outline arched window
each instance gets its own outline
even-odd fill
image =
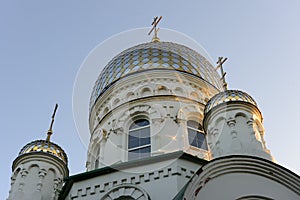
[[[206,150],[208,150],[206,141],[204,133],[202,126],[198,122],[190,120],[188,121],[187,122],[188,137],[189,143],[192,146]]]
[[[143,158],[145,157],[149,157],[151,152],[151,146],[150,129],[150,125],[149,121],[144,119],[139,119],[141,120],[137,120],[132,123],[129,129],[128,148],[128,160],[133,160]]]

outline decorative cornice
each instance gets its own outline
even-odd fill
[[[184,151],[178,151],[176,152],[170,153],[146,158],[138,160],[135,160],[124,163],[116,164],[111,166],[105,167],[91,171],[86,172],[72,176],[66,178],[64,186],[60,195],[60,200],[64,200],[70,191],[74,183],[97,177],[127,169],[138,166],[140,167],[146,165],[160,161],[161,162],[172,159],[181,159],[193,162],[193,163],[197,163],[201,166],[208,162],[208,161],[199,158],[183,152]],[[193,173],[185,174],[186,177],[190,179]],[[172,174],[174,175],[180,175],[182,174],[177,171]],[[153,174],[153,176],[158,177],[158,174]],[[185,170],[185,173],[187,173],[187,170]],[[137,181],[140,179],[136,179]]]
[[[300,195],[300,177],[296,174],[289,170],[283,167],[268,160],[261,158],[252,156],[236,155],[231,156],[221,157],[220,158],[214,159],[199,169],[191,180],[185,194],[186,199],[191,199],[191,194],[198,193],[201,188],[205,187],[206,183],[221,176],[228,174],[242,173],[249,174],[257,175],[274,181],[284,186],[299,195]]]
[[[67,166],[64,161],[63,161],[56,156],[50,154],[46,154],[42,152],[33,152],[29,153],[23,154],[17,157],[13,162],[12,167],[12,171],[13,171],[21,164],[23,164],[27,162],[37,162],[35,161],[45,162],[50,164],[54,164],[60,171],[63,176],[67,176],[69,175],[69,171]]]

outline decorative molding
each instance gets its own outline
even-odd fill
[[[43,181],[45,177],[47,174],[47,170],[45,169],[40,169],[38,173],[39,181],[38,181],[36,190],[39,192],[41,192],[41,190],[43,186]]]
[[[146,79],[140,79],[137,77],[128,77],[123,79],[116,83],[115,87],[111,87],[100,96],[94,106],[93,111],[90,118],[94,122],[90,124],[92,125],[94,129],[104,116],[113,109],[127,102],[147,96],[151,96],[170,95],[178,96],[194,100],[205,105],[206,103],[206,99],[209,99],[213,94],[217,93],[217,89],[215,92],[208,92],[206,83],[203,83],[203,80],[190,77],[186,79],[179,81],[177,76],[174,76],[174,74],[166,73],[169,74],[168,78],[163,77],[161,73],[156,78]],[[144,93],[145,90],[149,91],[150,93],[146,95]]]
[[[41,199],[45,195],[44,192],[48,193],[50,192],[52,196],[50,200],[56,200],[58,196],[60,190],[62,186],[62,178],[68,175],[68,170],[66,166],[62,164],[61,160],[54,156],[36,152],[33,153],[25,154],[18,157],[16,159],[14,162],[15,166],[14,167],[15,169],[12,176],[11,181],[11,186],[8,199],[21,199],[25,196],[32,195],[31,197],[34,199]],[[60,189],[56,192],[51,188],[43,188],[45,183],[46,178],[52,184],[54,184],[54,187]],[[50,176],[47,178],[49,171],[52,171],[54,176],[51,180],[49,178]],[[29,188],[33,189],[30,191],[27,189]],[[15,183],[19,183],[19,184],[14,186]]]
[[[228,156],[226,157],[219,158],[212,161],[200,168],[192,180],[190,184],[186,190],[184,196],[185,199],[193,200],[201,192],[201,189],[205,187],[208,182],[221,176],[229,174],[239,174],[256,175],[270,180],[276,182],[290,190],[294,192],[295,194],[300,195],[300,182],[299,177],[288,170],[270,161],[263,159],[255,157],[249,156]]]
[[[116,200],[122,197],[130,197],[134,199],[135,200],[150,200],[149,196],[146,191],[142,188],[138,186],[131,184],[121,184],[119,185],[114,187],[104,195],[101,199],[102,200]]]
[[[188,119],[199,121],[199,122],[202,121],[203,117],[203,111],[204,107],[205,106],[201,107],[198,105],[193,104],[191,105],[187,105],[183,107],[180,107],[180,108],[177,113],[176,117],[176,121],[180,123],[181,121],[185,122],[184,121],[190,120]]]
[[[170,167],[154,171],[141,174],[127,174],[130,176],[119,176],[118,175],[119,179],[112,179],[108,181],[106,181],[93,185],[87,185],[86,184],[84,188],[78,188],[70,192],[70,197],[71,199],[93,195],[96,195],[100,193],[104,193],[113,190],[113,188],[118,188],[120,185],[125,184],[131,184],[136,186],[140,185],[144,183],[151,182],[173,176],[181,176],[188,180],[192,177],[195,172],[194,171],[182,166],[173,166],[171,167]],[[120,173],[122,173],[121,170]]]

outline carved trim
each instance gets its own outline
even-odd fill
[[[196,195],[199,199],[200,193],[198,197],[199,191],[206,186],[206,183],[211,180],[229,174],[247,174],[260,176],[278,183],[294,192],[300,196],[300,182],[299,177],[286,169],[276,164],[266,160],[254,157],[248,156],[236,156],[234,157],[224,157],[220,159],[213,160],[198,170],[195,175],[190,184],[186,190],[184,196],[187,199],[195,199]]]
[[[90,118],[96,121],[90,122],[94,129],[100,121],[103,116],[104,111],[105,107],[109,109],[109,111],[126,102],[136,99],[140,98],[144,96],[142,90],[148,88],[151,94],[147,94],[146,96],[151,96],[170,95],[179,96],[191,99],[203,104],[206,104],[205,99],[209,99],[212,95],[208,91],[206,87],[208,86],[200,80],[196,79],[184,79],[179,81],[177,76],[174,77],[173,74],[168,73],[170,77],[159,77],[162,74],[158,74],[158,77],[154,78],[148,79],[138,79],[130,77],[127,79],[123,79],[115,85],[118,87],[112,87],[99,97],[92,110],[94,111]]]
[[[148,200],[150,199],[148,193],[142,188],[132,184],[123,184],[116,186],[106,193],[101,199],[102,200],[116,200],[122,197],[131,197],[136,200]]]
[[[94,195],[99,193],[103,193],[107,191],[111,191],[114,187],[117,187],[121,185],[119,184],[128,184],[137,186],[138,185],[149,182],[170,177],[173,176],[181,176],[185,178],[187,180],[191,178],[195,172],[194,171],[182,166],[174,166],[170,167],[154,171],[141,174],[131,174],[131,176],[117,176],[120,178],[116,180],[111,180],[104,182],[102,180],[101,184],[98,184],[90,186],[86,185],[85,188],[78,188],[72,191],[71,190],[70,197],[71,199],[85,196]],[[98,177],[99,179],[102,177]]]

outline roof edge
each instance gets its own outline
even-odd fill
[[[59,198],[59,200],[63,200],[68,194],[71,189],[74,182],[78,182],[84,180],[94,177],[115,172],[120,170],[137,166],[141,166],[146,165],[151,163],[155,163],[158,161],[164,161],[172,159],[182,159],[203,165],[207,164],[209,161],[200,158],[189,154],[182,151],[177,151],[171,153],[140,159],[126,162],[113,165],[82,173],[67,177],[64,179],[65,183],[61,191]]]

